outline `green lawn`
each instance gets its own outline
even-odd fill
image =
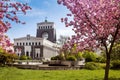
[[[28,70],[13,68],[0,67],[0,80],[103,80],[104,72],[104,70],[83,70],[85,69],[81,70]],[[110,70],[110,80],[120,80],[120,70]]]

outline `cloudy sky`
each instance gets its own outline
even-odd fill
[[[62,24],[60,20],[63,16],[64,18],[68,12],[69,14],[69,12],[66,8],[66,7],[62,5],[58,5],[57,2],[57,0],[18,0],[22,2],[27,2],[32,8],[32,10],[27,12],[28,13],[24,16],[23,14],[18,14],[20,19],[21,20],[26,22],[26,24],[25,25],[12,23],[12,27],[7,33],[7,34],[10,38],[13,43],[13,39],[15,38],[24,37],[28,34],[30,34],[32,36],[36,36],[37,23],[42,22],[46,19],[44,18],[47,17],[47,20],[51,22],[54,22],[55,24],[55,26],[57,34],[57,38],[59,38],[59,35],[64,35],[69,36],[74,33],[73,32],[71,29],[72,28],[66,28],[63,22]]]

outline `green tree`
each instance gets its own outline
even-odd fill
[[[86,62],[89,62],[96,61],[97,57],[97,54],[91,51],[84,51],[83,56],[84,57]]]
[[[120,43],[119,43],[117,44],[113,47],[113,49],[111,55],[111,60],[120,60]]]

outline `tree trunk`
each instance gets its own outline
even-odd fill
[[[109,76],[109,72],[110,64],[110,54],[107,54],[106,65],[105,71],[104,80],[108,80]]]
[[[110,61],[110,57],[114,43],[115,41],[120,28],[120,24],[117,24],[116,26],[116,30],[114,36],[113,37],[113,41],[112,39],[111,44],[109,50],[108,49],[106,44],[106,40],[105,42],[103,41],[102,41],[104,46],[106,50],[106,66],[105,71],[104,80],[108,80],[109,75]]]

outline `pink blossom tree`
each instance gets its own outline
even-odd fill
[[[10,22],[13,21],[17,23],[20,23],[25,24],[25,22],[20,21],[18,17],[17,16],[18,13],[16,12],[23,12],[23,14],[26,14],[26,11],[32,9],[26,4],[20,3],[16,1],[6,0],[0,0],[0,47],[1,47],[6,50],[11,46],[11,45],[10,41],[8,37],[5,33],[8,31],[11,26]]]
[[[72,26],[75,33],[75,35],[71,37],[71,38],[67,44],[66,43],[65,48],[70,48],[72,45],[77,44],[78,47],[76,48],[81,51],[87,49],[94,49],[99,48],[103,46],[104,46],[106,53],[106,64],[104,80],[108,80],[110,64],[110,57],[111,53],[114,43],[118,41],[120,38],[120,0],[58,0],[59,5],[60,4],[63,4],[65,6],[69,9],[71,13],[69,15],[68,13],[66,18],[62,18],[61,21],[65,23],[66,27]],[[73,19],[71,20],[67,18],[72,17]]]

